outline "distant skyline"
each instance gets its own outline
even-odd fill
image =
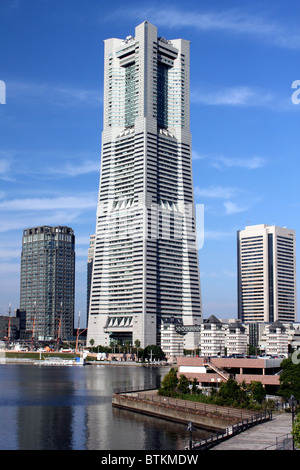
[[[296,230],[297,260],[299,251],[297,240],[300,233],[299,144],[300,105],[292,101],[293,82],[300,79],[299,61],[300,55],[300,3],[296,0],[263,0],[256,4],[249,1],[221,0],[149,2],[144,7],[136,0],[125,2],[100,2],[96,0],[3,0],[0,5],[0,34],[1,48],[0,81],[5,83],[6,101],[0,100],[0,314],[7,315],[10,303],[12,310],[19,307],[20,285],[20,260],[23,229],[43,225],[68,225],[74,229],[76,240],[76,268],[75,317],[81,310],[81,320],[86,316],[87,260],[90,235],[95,233],[101,147],[104,40],[111,37],[123,38],[134,33],[135,26],[146,19],[157,27],[160,34],[170,39],[183,38],[191,41],[191,126],[193,153],[193,178],[196,204],[204,204],[204,245],[199,251],[200,274],[204,319],[213,314],[220,318],[237,318],[237,256],[236,233],[249,224],[272,224]]]

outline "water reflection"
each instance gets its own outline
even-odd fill
[[[168,369],[129,366],[43,367],[27,365],[6,364],[0,366],[0,408],[1,412],[0,429],[0,450],[14,449],[27,450],[126,450],[181,450],[187,443],[186,426],[168,422],[136,413],[113,408],[111,404],[112,389],[127,386],[157,388]]]

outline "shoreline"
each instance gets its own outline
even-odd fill
[[[84,366],[103,366],[108,365],[115,366],[113,365],[122,366],[132,366],[143,367],[141,366],[148,367],[171,367],[175,364],[170,364],[148,363],[128,361],[91,361],[87,360]],[[38,365],[42,365],[44,361],[38,358],[23,357],[18,358],[14,357],[8,357],[2,356],[0,351],[0,364],[25,364]],[[64,355],[64,359],[72,359],[79,356],[69,355],[69,356]],[[55,353],[50,355],[46,357],[55,357]]]

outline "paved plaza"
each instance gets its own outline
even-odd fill
[[[290,434],[292,426],[292,417],[291,413],[281,413],[279,414],[274,414],[272,420],[253,427],[225,441],[212,448],[211,450],[276,450],[276,441],[281,447],[287,437],[291,438]]]

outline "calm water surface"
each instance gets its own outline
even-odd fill
[[[115,387],[159,387],[162,377],[168,372],[169,368],[159,368],[105,365],[80,367],[20,365],[16,364],[0,364],[0,450],[175,450],[182,450],[188,443],[188,434],[185,426],[123,410],[113,408],[111,404],[112,392]],[[205,435],[205,431],[196,431],[195,440]]]

